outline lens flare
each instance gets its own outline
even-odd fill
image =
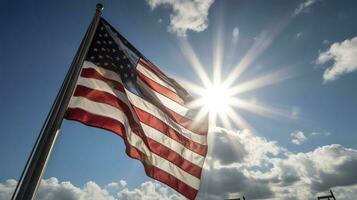
[[[246,111],[265,117],[278,117],[289,118],[289,112],[281,109],[272,107],[262,103],[251,102],[238,96],[244,93],[248,92],[270,85],[278,83],[290,78],[298,74],[292,72],[292,66],[285,67],[273,72],[260,76],[255,77],[240,84],[234,84],[240,76],[253,62],[262,52],[268,48],[275,37],[282,29],[286,24],[285,20],[275,28],[269,31],[263,31],[263,32],[240,62],[233,66],[231,71],[227,77],[222,77],[223,53],[223,39],[222,41],[223,32],[218,31],[216,35],[217,37],[214,43],[212,70],[213,69],[212,77],[206,70],[206,67],[204,67],[188,41],[186,37],[179,40],[182,53],[186,58],[197,75],[202,85],[199,85],[179,77],[175,77],[178,81],[196,95],[196,99],[187,105],[191,108],[200,109],[194,119],[199,121],[209,114],[210,128],[214,128],[217,124],[217,122],[221,122],[223,126],[229,129],[233,128],[237,128],[254,130],[254,128],[245,120],[241,114],[237,113],[238,109]],[[236,49],[237,43],[232,43],[233,47],[230,49]]]

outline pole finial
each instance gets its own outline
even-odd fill
[[[96,12],[100,13],[103,9],[104,7],[101,3],[97,3],[96,8]]]

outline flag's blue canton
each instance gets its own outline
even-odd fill
[[[132,92],[141,96],[136,81],[137,77],[136,72],[136,66],[138,61],[140,57],[140,53],[122,36],[117,32],[110,27],[103,19],[101,19],[86,57],[86,61],[87,60],[93,63],[98,66],[115,71],[119,74],[123,83],[126,88]]]

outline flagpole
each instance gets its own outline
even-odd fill
[[[75,88],[76,82],[81,70],[81,67],[83,63],[91,42],[94,36],[95,32],[100,20],[101,13],[103,9],[103,4],[96,4],[96,11],[91,23],[87,30],[87,31],[75,56],[70,68],[60,89],[49,113],[40,132],[39,136],[26,164],[22,174],[12,197],[12,200],[30,200],[34,198],[52,150],[59,132],[62,121],[71,97]]]

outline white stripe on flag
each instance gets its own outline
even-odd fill
[[[176,93],[177,93],[175,89],[171,86],[165,82],[155,74],[149,70],[145,67],[139,62],[136,69],[140,72],[144,74],[144,75],[152,80],[157,83],[163,86]]]
[[[192,175],[183,170],[167,160],[151,152],[139,136],[138,136],[132,131],[130,127],[129,122],[125,114],[120,110],[107,104],[95,102],[89,100],[83,97],[77,97],[73,96],[70,101],[69,106],[71,108],[79,108],[96,115],[107,117],[119,121],[125,126],[127,139],[130,145],[136,148],[146,155],[152,165],[174,176],[184,183],[197,190],[199,189],[199,184],[200,180]]]
[[[148,91],[152,91],[152,94],[156,97],[157,97],[160,102],[166,107],[182,116],[184,116],[188,113],[189,109],[181,105],[167,97],[157,92],[146,85],[142,80],[138,79],[138,82],[139,80],[141,86],[145,88],[144,89]]]
[[[104,77],[108,79],[116,81],[122,83],[120,76],[115,72],[98,66],[89,61],[84,61],[83,65],[82,66],[83,69],[87,68],[91,68],[95,70]]]
[[[78,82],[77,80],[77,85],[85,86],[85,87],[93,89],[100,91],[106,92],[115,96],[119,99],[123,101],[125,104],[129,105],[128,101],[125,94],[122,92],[111,87],[105,82],[104,81],[92,78],[79,77]]]
[[[198,166],[202,168],[204,161],[204,157],[188,149],[181,144],[170,138],[159,131],[149,126],[144,123],[140,123],[143,129],[146,136],[158,142],[174,151],[179,154],[185,159]]]
[[[200,144],[205,145],[207,144],[207,140],[206,136],[195,133],[187,129],[186,129],[174,121],[162,111],[155,106],[149,102],[144,100],[136,95],[125,89],[128,98],[131,103],[135,106],[156,117],[165,123],[185,137]]]

